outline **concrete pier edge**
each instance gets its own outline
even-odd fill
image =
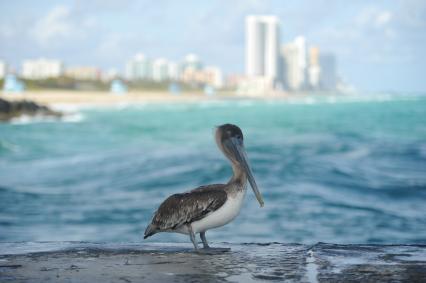
[[[232,248],[229,252],[213,254],[195,254],[190,243],[100,243],[78,242],[16,242],[14,243],[0,243],[0,282],[158,282],[260,282],[269,281],[314,282],[426,282],[426,245],[388,245],[354,244],[345,245],[326,243],[318,243],[314,245],[276,243],[211,243],[215,247],[223,247]]]

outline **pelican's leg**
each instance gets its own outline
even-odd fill
[[[198,250],[198,246],[196,240],[195,235],[193,231],[192,227],[190,223],[188,223],[187,226],[190,237],[191,240],[194,246],[194,248],[197,252]]]
[[[205,232],[201,232],[200,235],[200,237],[203,243],[203,247],[206,249],[210,247],[209,246],[205,236]]]
[[[215,254],[219,254],[225,252],[230,251],[230,248],[211,248],[208,244],[207,240],[206,239],[205,232],[200,232],[200,237],[203,243],[203,249],[197,251],[200,253],[210,254],[214,255]]]

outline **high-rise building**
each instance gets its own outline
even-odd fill
[[[63,75],[64,67],[62,62],[58,60],[39,58],[41,59],[28,60],[24,60],[22,68],[22,76],[27,79],[40,79],[55,78],[59,77]]]
[[[279,21],[277,17],[273,16],[258,16],[253,15],[246,17],[246,75],[249,77],[266,77],[275,80],[279,77],[279,69],[278,65],[279,55],[279,44],[280,40]]]
[[[147,58],[144,54],[140,53],[137,53],[126,65],[126,78],[130,80],[147,80],[152,79],[152,64],[151,60]]]
[[[168,61],[167,60],[163,58],[159,58],[159,59],[154,60],[152,67],[152,76],[153,80],[158,81],[164,81],[169,79]]]
[[[319,88],[320,78],[320,72],[321,72],[319,59],[320,51],[318,47],[311,47],[309,50],[309,60],[308,75],[308,79],[309,85],[311,89],[317,89]]]
[[[321,88],[325,90],[335,90],[337,85],[336,57],[332,54],[322,54],[319,56],[320,68],[321,68],[320,83]]]
[[[185,70],[185,69],[189,68],[193,70],[201,70],[203,67],[203,65],[200,60],[198,56],[194,54],[187,54],[184,59],[183,66],[184,72]]]
[[[319,66],[320,62],[319,60],[321,59],[319,57],[320,53],[320,49],[318,47],[314,46],[310,48],[309,49],[309,66]]]
[[[294,41],[294,42],[298,49],[298,70],[301,81],[301,87],[305,87],[307,80],[307,56],[306,41],[304,37],[302,36],[297,36]]]
[[[298,50],[295,44],[291,42],[283,45],[282,49],[282,53],[284,69],[283,76],[284,74],[284,82],[287,88],[291,90],[295,90],[299,88],[301,84],[301,80],[299,76],[298,67]]]
[[[0,79],[2,79],[6,76],[7,70],[7,64],[3,61],[0,60]]]
[[[285,83],[287,87],[291,90],[300,90],[305,86],[307,74],[306,65],[306,43],[304,37],[300,36],[296,37],[294,41],[283,45],[282,50],[281,50],[284,63],[284,70],[283,74]]]
[[[179,64],[178,64],[174,62],[169,62],[168,67],[168,76],[170,80],[175,81],[180,80],[180,68]]]

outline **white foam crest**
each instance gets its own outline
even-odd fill
[[[49,122],[56,122],[60,120],[60,118],[52,116],[34,115],[36,116],[22,115],[21,116],[12,118],[10,121],[13,124],[19,125],[23,125],[32,123]]]
[[[10,121],[11,124],[20,125],[25,125],[35,123],[49,123],[58,122],[75,123],[80,122],[84,120],[84,115],[80,113],[68,113],[70,114],[66,114],[61,117],[50,116],[40,115],[31,116],[27,115],[20,115],[22,116],[12,118]]]
[[[415,101],[425,99],[424,96],[416,95],[401,95],[389,94],[383,93],[385,94],[357,94],[349,95],[345,94],[337,95],[321,95],[313,96],[315,95],[303,96],[292,96],[280,98],[271,98],[266,100],[268,103],[273,104],[279,103],[299,105],[331,104],[352,103],[386,102],[393,101]]]
[[[12,143],[5,141],[0,140],[0,148],[3,148],[10,151],[14,152],[18,152],[19,148],[18,146]]]
[[[63,116],[60,120],[60,121],[68,123],[75,123],[82,122],[85,118],[85,116],[83,114],[79,113],[74,113],[72,114],[68,114]]]
[[[50,106],[54,110],[61,112],[69,113],[73,112],[77,112],[77,111],[82,109],[83,108],[88,106],[86,105],[68,104],[54,104]]]

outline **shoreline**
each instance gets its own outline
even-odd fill
[[[379,101],[379,102],[397,99],[402,99],[411,100],[425,95],[410,95],[386,93],[381,93],[366,95],[342,93],[308,92],[286,93],[272,94],[261,96],[241,96],[228,92],[220,92],[216,95],[208,96],[202,93],[186,92],[177,95],[164,91],[131,92],[123,94],[115,94],[105,91],[79,91],[57,90],[46,90],[42,91],[27,91],[20,93],[4,93],[0,92],[0,98],[10,101],[18,101],[27,100],[59,110],[68,108],[101,107],[130,106],[129,105],[188,103],[235,101],[252,101],[287,102],[290,104],[314,104],[318,102],[323,102],[332,104],[338,102],[360,102]]]
[[[312,97],[347,96],[351,96],[351,94],[340,93],[336,92],[312,92],[308,91],[292,92],[279,92],[260,95],[238,95],[233,92],[227,91],[220,91],[213,95],[205,95],[202,91],[196,92],[184,92],[177,94],[173,94],[167,91],[131,91],[127,93],[119,94],[112,93],[108,91],[86,91],[64,90],[60,89],[56,90],[50,89],[45,90],[27,91],[20,93],[5,93],[0,91],[0,98],[11,100],[30,100],[47,106],[62,105],[101,106],[110,106],[124,104],[167,103],[187,103],[217,101],[242,101],[246,100],[261,101],[284,101],[294,99],[300,99]]]
[[[52,107],[56,105],[94,106],[112,106],[122,104],[136,104],[151,103],[174,102],[194,102],[210,100],[214,100],[214,97],[207,97],[201,94],[187,93],[179,95],[173,95],[166,92],[131,92],[124,94],[113,94],[108,92],[88,91],[81,91],[48,90],[46,91],[29,91],[21,93],[10,93],[0,95],[0,97],[11,101],[20,100],[29,100]]]

